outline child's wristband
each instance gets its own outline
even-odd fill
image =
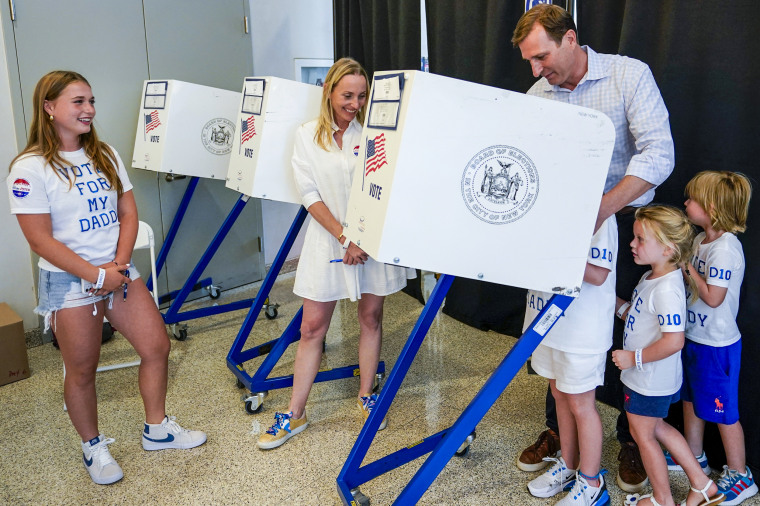
[[[643,369],[642,354],[642,349],[636,349],[635,352],[635,366],[638,371],[642,371]]]
[[[98,277],[94,287],[97,290],[101,289],[103,285],[105,279],[106,273],[105,269],[101,268],[99,268]]]
[[[631,304],[628,302],[624,302],[619,308],[616,313],[616,315],[619,319],[623,319],[625,312],[630,308]]]

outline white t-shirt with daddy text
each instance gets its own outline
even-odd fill
[[[73,152],[60,152],[61,156],[72,165],[65,168],[53,169],[40,155],[28,155],[16,160],[12,167],[7,183],[12,214],[51,214],[53,237],[65,245],[91,264],[100,265],[112,261],[115,255],[120,229],[117,208],[117,192],[86,155],[83,149]],[[132,187],[121,159],[114,149],[118,173],[124,192],[130,191]],[[41,269],[58,272],[62,271],[41,257],[38,264]]]
[[[663,333],[685,331],[686,297],[682,274],[679,268],[671,272],[653,279],[647,279],[653,271],[646,272],[634,290],[630,307],[625,324],[624,337],[624,350],[644,349],[661,338]],[[681,350],[661,360],[644,363],[641,372],[634,367],[621,371],[621,382],[639,394],[650,396],[660,396],[671,395],[679,391],[682,381],[682,369]]]

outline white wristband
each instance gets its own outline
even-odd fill
[[[106,273],[105,269],[99,268],[99,271],[97,280],[94,286],[95,289],[101,289],[103,285],[105,279]]]
[[[628,302],[624,302],[616,312],[616,316],[621,319],[623,319],[625,312],[630,308],[631,304]]]
[[[638,371],[642,371],[643,369],[642,356],[642,349],[636,349],[635,352],[635,366]]]

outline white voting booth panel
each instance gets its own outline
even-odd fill
[[[150,80],[144,82],[140,115],[138,120],[132,164],[134,168],[213,179],[225,179],[235,132],[235,122],[240,93],[174,80]]]
[[[301,200],[294,183],[291,163],[295,133],[298,126],[318,117],[323,88],[314,85],[268,76],[245,78],[237,119],[235,124],[238,132],[234,137],[227,175],[226,187],[252,197],[299,204]]]
[[[491,282],[575,296],[580,290],[589,246],[616,137],[609,117],[597,111],[418,71],[375,72],[362,144],[349,202],[345,235],[378,261]]]

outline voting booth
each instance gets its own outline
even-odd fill
[[[296,131],[299,126],[319,116],[323,87],[274,77],[247,77],[244,81],[236,124],[239,132],[235,137],[227,175],[227,187],[251,197],[301,204],[300,196],[295,186],[291,161]],[[227,367],[236,377],[238,386],[251,392],[242,396],[245,412],[256,413],[262,409],[264,398],[269,390],[292,387],[293,375],[271,378],[269,375],[290,344],[299,340],[302,310],[298,311],[281,336],[244,350],[260,309],[264,303],[308,214],[305,208],[301,206],[268,272],[227,356]],[[358,363],[317,372],[314,382],[357,377]],[[248,373],[245,363],[263,355],[264,359],[254,372]],[[379,362],[376,383],[380,382],[385,370],[385,362]]]
[[[588,248],[599,207],[615,137],[611,122],[604,114],[592,110],[422,72],[376,73],[360,157],[364,168],[355,175],[348,210],[346,236],[379,261],[514,286],[571,295],[580,289]]]
[[[443,273],[396,363],[336,482],[344,504],[365,503],[358,486],[427,453],[431,453],[398,497],[395,504],[415,504],[453,455],[466,453],[475,435],[475,427],[579,292],[616,135],[610,119],[598,111],[417,71],[376,72],[368,103],[368,113],[349,202],[345,235],[378,261]],[[361,466],[370,445],[455,275],[555,293],[453,426],[371,463]]]
[[[157,257],[156,269],[160,274],[200,179],[225,180],[236,132],[235,126],[240,97],[240,93],[181,81],[168,80],[148,80],[144,82],[137,125],[132,164],[134,168],[166,173],[172,176],[187,176],[191,178]],[[180,341],[187,338],[186,325],[178,326],[179,322],[235,310],[249,308],[253,298],[212,307],[180,312],[181,307],[193,291],[206,287],[212,299],[220,296],[220,287],[214,285],[211,278],[201,279],[201,275],[215,254],[248,200],[248,196],[241,196],[231,210],[202,256],[180,290],[161,296],[161,302],[172,301],[170,306],[163,314],[165,323],[171,324],[174,336]],[[147,284],[150,289],[155,280],[149,278]]]
[[[144,82],[141,109],[137,127],[132,165],[136,168],[178,175],[194,176],[212,179],[225,179],[235,132],[235,124],[239,93],[175,80],[150,80]]]
[[[270,77],[245,77],[240,106],[235,124],[239,133],[235,135],[227,173],[227,187],[251,197],[300,204],[301,200],[295,187],[291,162],[296,128],[302,124],[318,117],[323,88],[317,86],[270,76]]]

